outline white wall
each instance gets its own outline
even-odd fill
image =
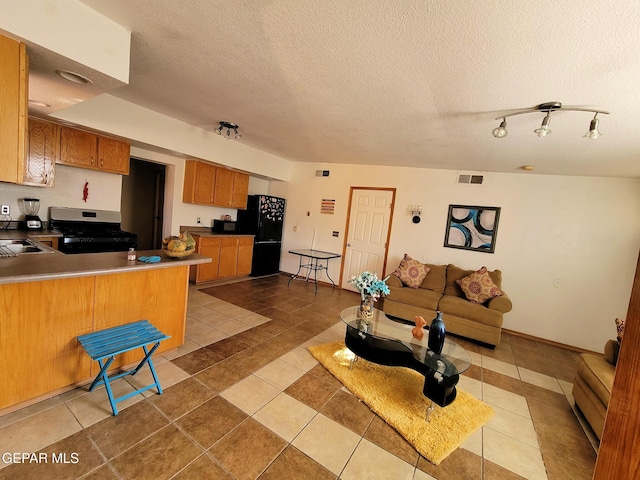
[[[122,185],[121,176],[98,171],[61,165],[56,165],[55,184],[52,188],[35,187],[0,183],[0,203],[10,205],[12,220],[23,220],[25,213],[20,200],[25,197],[33,197],[41,199],[39,216],[43,220],[48,220],[48,207],[55,206],[120,211],[120,204]],[[85,181],[89,183],[89,193],[86,203],[82,200]]]
[[[503,271],[503,287],[515,306],[505,317],[504,328],[595,351],[601,351],[606,340],[615,336],[614,319],[626,314],[640,243],[640,180],[519,174],[488,174],[484,185],[457,185],[455,171],[391,167],[372,167],[292,163],[290,182],[272,182],[269,193],[287,198],[281,269],[288,272],[297,271],[298,258],[285,252],[293,248],[309,248],[316,228],[315,248],[341,253],[344,241],[349,191],[350,186],[393,187],[397,189],[387,272],[393,271],[405,252],[422,261],[435,264],[452,263],[466,269],[477,269],[484,265]],[[490,254],[443,247],[448,204],[463,204],[501,207],[495,254]],[[407,208],[411,204],[421,204],[424,208],[421,224],[413,224]],[[322,198],[336,199],[335,215],[319,214]],[[340,277],[340,263],[332,262],[329,274],[337,281]],[[328,178],[314,176],[317,169],[328,169],[332,172]],[[332,238],[332,230],[340,231],[340,238]]]

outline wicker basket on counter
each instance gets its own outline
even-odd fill
[[[172,251],[165,249],[162,250],[167,256],[177,258],[182,258],[187,257],[196,251],[193,247],[192,249],[188,249],[183,251]]]

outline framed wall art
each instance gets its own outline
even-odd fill
[[[494,253],[500,211],[500,207],[469,206],[461,205],[449,205],[444,245],[446,247],[462,249],[488,253]]]

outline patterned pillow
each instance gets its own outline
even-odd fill
[[[403,259],[397,269],[392,273],[395,275],[407,286],[411,288],[417,289],[420,285],[430,270],[427,266],[413,259],[405,253]]]
[[[616,318],[615,321],[617,333],[617,340],[619,344],[621,343],[625,328],[625,319],[620,319]]]
[[[494,297],[503,295],[503,292],[494,284],[489,275],[485,266],[483,266],[480,270],[476,271],[463,278],[456,281],[464,293],[468,301],[481,304]]]

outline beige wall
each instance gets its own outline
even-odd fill
[[[290,182],[271,182],[270,193],[287,198],[282,270],[293,273],[297,268],[298,258],[285,252],[293,248],[309,248],[316,228],[315,248],[342,253],[350,186],[396,187],[397,191],[387,272],[392,272],[405,252],[417,259],[431,263],[453,263],[463,268],[476,269],[482,266],[503,271],[504,287],[514,303],[514,310],[505,316],[505,328],[594,351],[601,351],[606,340],[615,336],[614,318],[625,316],[640,244],[640,180],[519,174],[487,174],[485,185],[456,185],[456,171],[407,168],[294,163]],[[443,247],[448,204],[463,204],[501,207],[495,254],[490,254]],[[409,204],[423,204],[423,221],[414,225],[407,210]],[[335,215],[319,214],[321,198],[336,199]],[[329,273],[336,282],[340,275],[340,264],[334,261]],[[328,178],[314,176],[317,169],[328,169],[332,172]],[[332,230],[340,231],[340,238],[332,238]]]

